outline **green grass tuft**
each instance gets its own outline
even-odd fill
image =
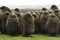
[[[0,34],[0,40],[60,40],[60,36],[57,36],[53,37],[41,34],[33,34],[32,37],[24,37],[21,35],[16,36],[12,36],[4,34]]]

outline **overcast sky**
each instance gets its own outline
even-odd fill
[[[32,6],[36,6],[47,5],[52,5],[53,4],[60,5],[60,0],[0,0],[0,6],[4,6],[2,5],[7,6],[11,7],[9,8],[14,8],[15,5],[16,7],[19,6],[21,8],[25,8],[25,6],[30,7],[31,5],[31,8],[35,8]]]

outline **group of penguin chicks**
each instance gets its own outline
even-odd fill
[[[52,5],[50,9],[48,9],[44,7],[42,9],[38,11],[34,11],[23,13],[22,14],[18,8],[17,8],[12,11],[10,11],[12,10],[5,6],[0,7],[0,33],[3,34],[8,34],[14,36],[19,34],[23,34],[21,35],[28,37],[32,35],[30,34],[47,34],[51,36],[55,36],[60,34],[60,12],[59,8],[55,5]]]

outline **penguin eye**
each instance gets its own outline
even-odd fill
[[[36,15],[33,15],[33,17],[36,17]]]
[[[47,15],[49,13],[44,13],[44,15]]]
[[[56,17],[53,15],[51,15],[51,17]]]
[[[55,11],[54,13],[59,13],[59,11]]]
[[[9,13],[6,13],[6,15],[9,15]]]
[[[17,14],[18,17],[21,15]]]
[[[50,10],[49,13],[52,13]]]

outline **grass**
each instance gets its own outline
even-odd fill
[[[60,36],[57,36],[53,37],[45,35],[39,34],[33,34],[32,37],[24,37],[21,35],[15,36],[11,36],[3,34],[0,34],[0,40],[60,40]]]

